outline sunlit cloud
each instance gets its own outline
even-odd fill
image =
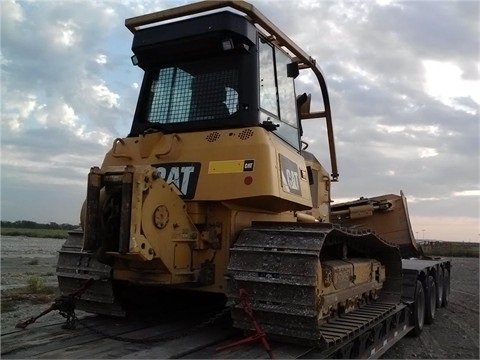
[[[118,100],[120,96],[112,91],[106,86],[105,82],[102,81],[100,84],[95,85],[91,86],[95,96],[96,97],[98,98],[100,102],[104,103],[108,107],[110,108],[118,106]]]
[[[4,104],[5,110],[2,115],[4,121],[8,124],[10,131],[14,132],[18,132],[24,128],[24,124],[35,109],[38,107],[36,95],[32,94],[22,94],[17,90],[15,96],[8,96],[7,99],[4,99]]]
[[[438,155],[438,153],[436,149],[432,148],[423,147],[418,149],[418,154],[420,158],[425,158],[434,157]]]
[[[75,128],[79,118],[75,113],[74,109],[70,106],[67,104],[63,104],[62,107],[62,115],[60,122],[63,124],[69,126],[67,127]]]
[[[104,54],[100,54],[96,57],[95,61],[99,64],[106,64],[107,62],[107,56]]]
[[[466,196],[480,196],[480,190],[467,190],[463,191],[453,192],[453,196],[463,197]]]
[[[382,132],[391,133],[395,133],[404,132],[406,128],[405,126],[399,125],[390,126],[390,125],[377,124],[376,127],[378,131]]]
[[[439,201],[444,200],[449,198],[447,197],[433,197],[435,196],[429,197],[416,197],[412,195],[409,195],[408,198],[408,202],[411,203],[431,202]]]
[[[464,111],[470,114],[477,114],[480,103],[480,81],[476,80],[466,80],[462,78],[463,71],[454,63],[432,60],[422,60],[425,71],[425,91],[431,96],[446,105],[458,110]],[[459,103],[457,99],[464,97],[469,97],[478,105],[475,109]]]
[[[2,8],[1,15],[2,23],[3,23],[9,20],[11,21],[20,22],[24,21],[25,19],[24,13],[21,6],[17,1],[13,0],[5,0],[3,1],[2,2]]]
[[[58,21],[57,24],[59,29],[57,35],[55,42],[66,47],[71,47],[78,39],[78,35],[76,31],[79,27],[71,20],[66,21]]]

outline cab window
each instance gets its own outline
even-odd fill
[[[270,122],[277,126],[274,133],[278,136],[297,149],[299,149],[300,143],[298,131],[298,122],[295,98],[295,91],[293,79],[287,76],[287,65],[292,62],[289,56],[288,56],[279,49],[273,47],[261,38],[259,44],[259,92],[260,114],[260,123]]]

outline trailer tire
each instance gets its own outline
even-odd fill
[[[450,290],[450,271],[447,269],[445,269],[444,272],[443,284],[442,301],[442,307],[446,307],[447,306],[449,302]]]
[[[442,306],[443,299],[444,279],[444,269],[441,267],[439,267],[437,275],[436,288],[436,307],[438,308]]]
[[[425,295],[424,288],[421,282],[417,280],[415,291],[415,298],[413,306],[412,321],[414,327],[409,333],[410,336],[417,337],[421,334],[424,326],[425,314]]]
[[[435,281],[432,275],[429,275],[426,281],[425,288],[425,324],[432,324],[435,318],[437,298]]]

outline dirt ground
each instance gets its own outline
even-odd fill
[[[431,325],[425,326],[423,333],[417,338],[407,337],[403,339],[387,352],[382,358],[403,359],[479,359],[479,258],[452,258],[451,291],[450,302],[447,308],[442,308],[437,311],[435,322]],[[12,289],[26,287],[29,277],[36,276],[43,278],[46,284],[56,285],[55,269],[57,254],[64,240],[14,237],[1,237],[1,284],[2,296],[1,319],[1,333],[7,332],[13,328],[18,321],[38,314],[48,307],[49,303],[32,304],[33,299],[18,302],[14,305],[4,306]],[[36,326],[56,321],[60,316],[56,313],[51,313],[38,320]]]
[[[434,323],[430,325],[426,325],[422,333],[418,338],[406,337],[389,350],[383,358],[406,359],[479,359],[479,258],[451,258],[452,267],[451,276],[451,289],[450,302],[447,308],[438,309]]]
[[[17,290],[26,289],[30,278],[36,278],[41,280],[45,286],[57,286],[57,279],[55,275],[58,253],[65,239],[46,239],[22,237],[2,236],[0,245],[1,253],[1,304],[1,333],[13,328],[18,321],[37,315],[50,305],[49,298],[55,299],[55,293],[49,295],[41,294],[32,294],[27,302],[24,296],[18,297]],[[59,314],[52,313],[38,321],[39,324],[55,320]]]

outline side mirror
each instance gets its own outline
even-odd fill
[[[295,79],[299,74],[299,67],[297,62],[293,62],[288,64],[287,65],[287,75],[289,78],[293,78]]]

